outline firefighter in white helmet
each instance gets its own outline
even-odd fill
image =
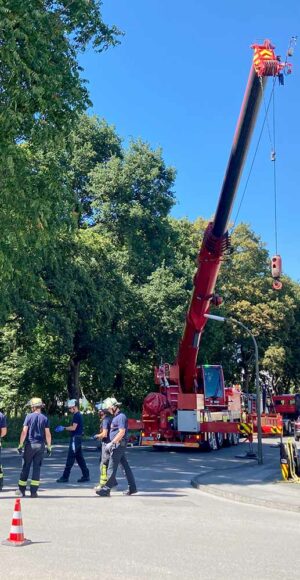
[[[64,483],[68,482],[71,470],[76,460],[82,472],[82,477],[77,480],[81,483],[90,481],[89,471],[82,453],[83,418],[79,410],[78,404],[75,399],[70,399],[67,403],[68,410],[72,415],[72,423],[68,426],[59,426],[54,430],[58,432],[65,430],[70,433],[70,441],[67,459],[63,474],[61,477],[56,480],[59,483]]]
[[[95,407],[97,409],[100,421],[100,428],[99,433],[93,436],[94,440],[102,441],[101,442],[100,473],[99,484],[94,487],[95,491],[99,490],[106,484],[107,480],[107,471],[109,460],[109,453],[106,452],[106,446],[110,440],[109,436],[112,417],[108,410],[103,408],[103,403],[96,403]],[[115,481],[114,486],[118,485],[117,481]]]
[[[32,476],[30,484],[30,491],[31,497],[36,497],[40,482],[40,471],[45,449],[45,442],[47,445],[47,455],[51,456],[51,436],[48,417],[41,412],[44,405],[40,398],[34,397],[28,403],[31,408],[31,413],[27,414],[25,418],[18,448],[18,453],[22,456],[24,448],[23,465],[18,484],[19,488],[16,494],[25,496],[28,477],[32,465]]]
[[[128,427],[128,420],[125,414],[120,409],[121,403],[117,401],[114,397],[108,397],[103,403],[103,408],[108,410],[113,417],[110,428],[110,441],[106,446],[106,453],[109,453],[109,462],[107,472],[107,482],[101,489],[96,491],[96,494],[101,497],[106,497],[110,496],[111,489],[115,484],[115,478],[119,464],[122,466],[128,483],[128,489],[123,494],[130,496],[137,493],[136,483],[131,469],[127,461],[126,454]]]

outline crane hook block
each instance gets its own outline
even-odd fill
[[[272,257],[271,264],[271,269],[272,277],[276,279],[277,279],[281,276],[282,272],[282,262],[281,257],[280,255],[276,255]]]
[[[282,283],[279,279],[275,279],[277,280],[274,280],[272,286],[274,290],[281,290],[283,285]]]

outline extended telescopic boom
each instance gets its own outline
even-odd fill
[[[290,65],[280,62],[280,57],[276,57],[273,46],[269,40],[265,40],[262,45],[253,44],[254,56],[244,97],[235,133],[232,147],[214,219],[207,227],[198,256],[198,267],[194,279],[194,289],[187,315],[183,337],[180,344],[176,360],[179,367],[181,389],[186,393],[194,391],[195,382],[197,375],[197,358],[201,335],[207,320],[203,315],[209,311],[210,303],[218,304],[222,301],[214,294],[215,286],[220,267],[222,257],[229,246],[229,239],[227,228],[235,196],[244,164],[262,97],[264,87],[268,76],[282,76],[282,71],[285,67],[290,73]]]

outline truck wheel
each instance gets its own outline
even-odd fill
[[[215,433],[208,433],[207,436],[207,440],[202,443],[201,446],[202,450],[209,451],[213,451],[217,449],[217,443]]]
[[[226,435],[226,439],[224,436],[224,441],[223,445],[224,447],[228,447],[233,445],[233,434],[231,433],[227,433]]]
[[[232,433],[233,446],[234,444],[235,446],[239,444],[239,434],[237,433]]]
[[[288,421],[286,429],[286,432],[289,437],[291,436],[293,431],[292,430],[292,425],[290,421]]]
[[[217,447],[220,448],[223,446],[224,442],[224,434],[219,432],[217,433],[216,434],[216,439]]]

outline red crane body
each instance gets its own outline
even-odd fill
[[[237,441],[242,416],[241,403],[241,395],[238,389],[225,389],[222,368],[218,366],[196,366],[201,336],[207,320],[203,315],[209,311],[211,303],[218,305],[222,300],[214,293],[222,258],[231,245],[227,229],[229,219],[251,138],[263,93],[263,88],[269,75],[275,77],[281,75],[284,68],[290,73],[290,65],[280,62],[270,41],[266,40],[262,45],[253,45],[254,56],[244,97],[234,136],[233,143],[214,219],[207,227],[198,256],[198,265],[194,280],[194,288],[187,314],[183,335],[174,365],[165,364],[155,369],[155,382],[159,387],[159,393],[151,393],[145,398],[143,408],[143,424],[144,428],[142,444],[183,445],[198,446],[204,441],[214,445],[223,444],[224,440],[229,444]]]

